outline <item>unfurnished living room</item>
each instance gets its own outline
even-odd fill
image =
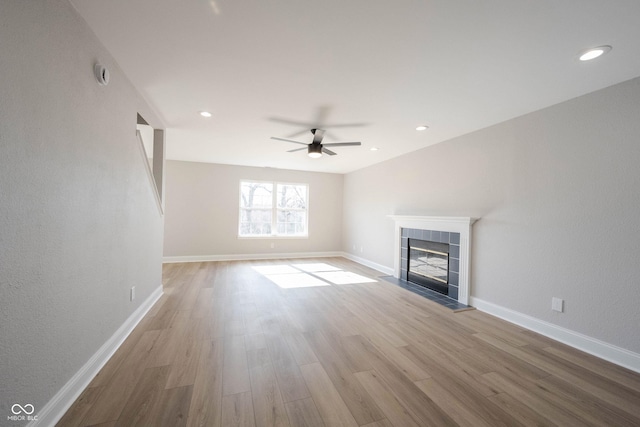
[[[0,0],[0,426],[291,426],[640,426],[640,2],[633,0],[487,0],[315,1],[143,0]]]

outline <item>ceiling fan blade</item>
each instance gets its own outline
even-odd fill
[[[316,113],[315,122],[316,126],[314,127],[322,127],[326,120],[330,112],[332,107],[328,105],[320,105],[322,106],[318,106]]]
[[[313,144],[319,144],[321,143],[324,136],[324,133],[325,131],[321,129],[315,129],[315,132],[313,129],[312,131],[314,135],[313,140]]]
[[[304,148],[301,148],[289,150],[286,152],[295,152],[305,150],[307,150],[307,147],[302,147]]]
[[[305,145],[309,145],[306,143],[305,143],[297,141],[287,139],[283,138],[275,137],[271,137],[271,139],[276,140],[293,143]]]
[[[369,126],[369,123],[346,123],[344,124],[326,124],[322,127],[330,128],[334,128],[353,127],[360,127]]]
[[[338,154],[334,152],[323,147],[322,149],[322,153],[323,152],[329,155],[336,155]]]
[[[324,135],[326,139],[327,138],[338,141],[344,138],[337,137],[334,133],[327,131],[326,130]]]
[[[337,143],[331,143],[323,144],[323,146],[360,146],[361,144],[361,142],[339,142]]]
[[[312,127],[315,125],[312,123],[299,121],[281,118],[275,117],[269,117],[268,120],[285,124],[297,126],[302,126],[308,128]]]
[[[308,131],[308,129],[303,129],[305,130],[298,131],[293,133],[289,135],[287,135],[287,138],[295,138],[302,135],[306,135],[306,134]]]

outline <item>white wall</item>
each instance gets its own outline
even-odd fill
[[[457,215],[482,218],[474,226],[472,257],[471,296],[640,354],[640,309],[640,158],[640,79],[635,79],[537,112],[346,175],[344,186],[344,250],[385,266],[393,266],[393,222],[384,216],[391,214]],[[550,311],[552,296],[565,299],[565,314]]]
[[[66,0],[2,1],[0,8],[0,380],[0,417],[9,416],[11,404],[33,404],[37,415],[43,407],[114,333],[140,304],[161,285],[161,274],[163,221],[154,198],[135,137],[136,113],[140,113],[151,123],[159,127],[159,122],[104,48]],[[100,61],[111,70],[111,83],[105,87],[99,86],[93,76],[94,61]],[[129,288],[136,285],[137,300],[129,302]]]
[[[165,234],[164,255],[166,260],[195,259],[219,259],[234,255],[252,255],[267,256],[277,254],[334,252],[341,250],[342,223],[343,175],[264,168],[176,161],[167,161],[166,166],[166,177]],[[239,182],[245,180],[277,181],[309,184],[309,238],[238,239],[239,191]]]

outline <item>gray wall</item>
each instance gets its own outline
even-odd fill
[[[129,316],[161,283],[161,269],[163,220],[156,204],[135,135],[136,113],[140,112],[153,126],[160,124],[110,56],[68,2],[63,0],[12,1],[0,3],[0,352],[0,417],[9,416],[12,403],[33,404],[37,413],[113,334]],[[93,76],[93,64],[99,60],[111,70],[111,83],[105,87],[99,86]],[[136,301],[129,302],[129,290],[135,284],[137,293]]]
[[[393,266],[393,224],[386,214],[411,214],[469,216],[482,218],[474,226],[472,257],[472,296],[636,352],[640,352],[640,309],[640,147],[640,79],[635,79],[537,112],[346,175],[344,185],[344,250],[379,264]],[[565,298],[565,313],[551,312],[552,296]]]
[[[343,175],[264,168],[176,161],[167,161],[166,168],[165,242],[164,247],[164,257],[224,257],[230,255],[259,255],[341,251],[342,223]],[[238,239],[239,184],[242,179],[302,183],[309,183],[309,238],[276,238]]]

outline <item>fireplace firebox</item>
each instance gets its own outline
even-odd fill
[[[407,278],[409,281],[447,295],[449,291],[449,244],[410,238],[408,242],[407,273]]]

